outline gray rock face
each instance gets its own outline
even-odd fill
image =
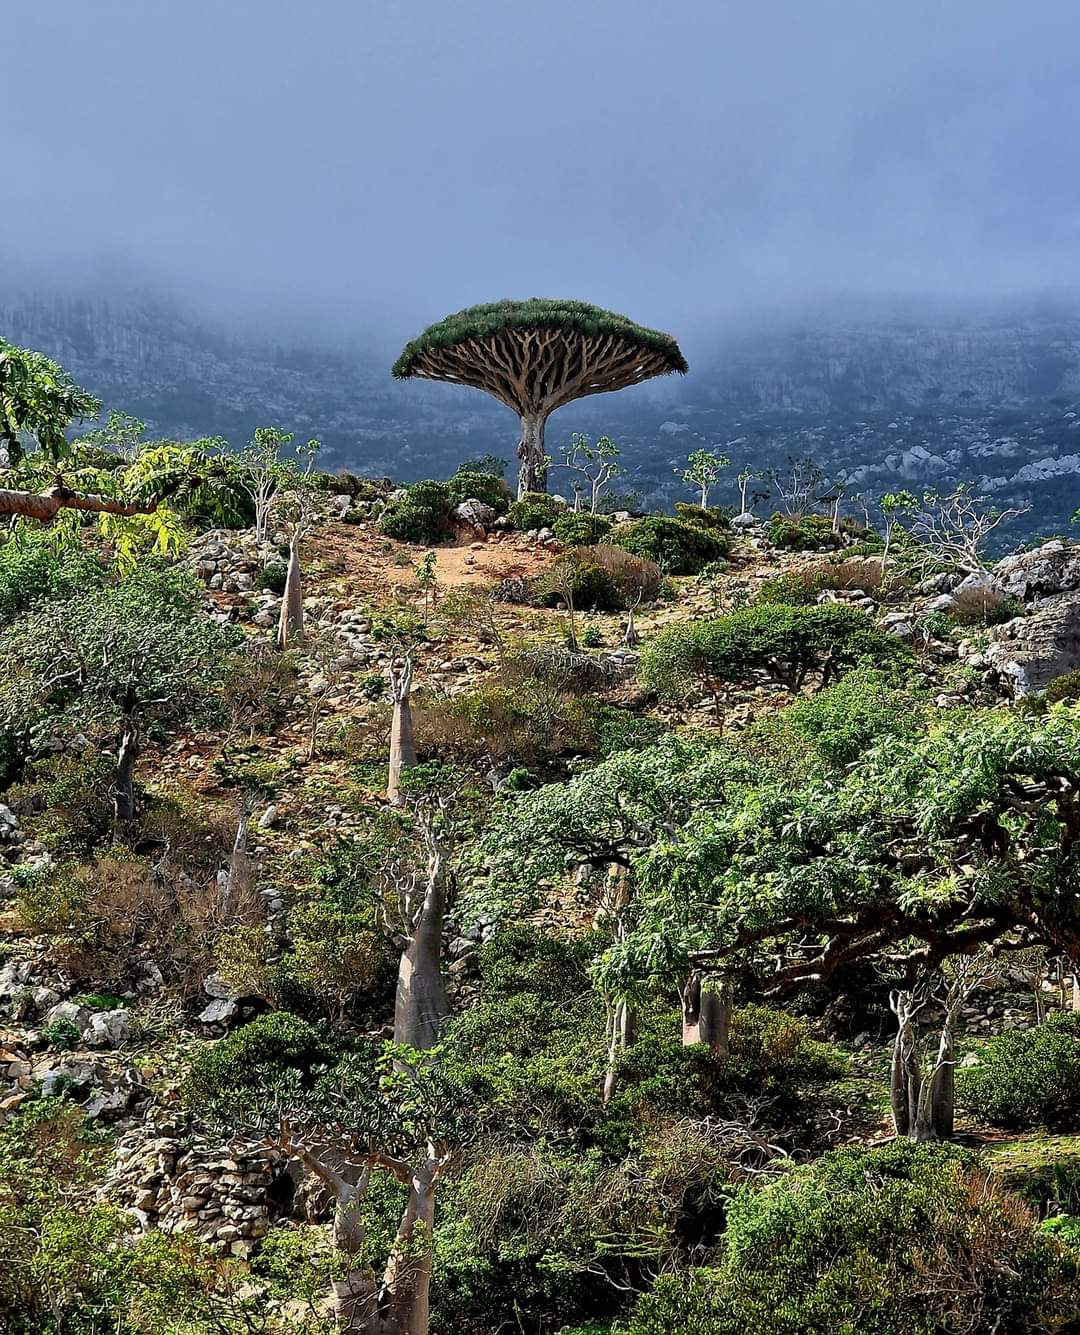
[[[1022,696],[1040,693],[1057,677],[1080,667],[1080,590],[1048,598],[1029,616],[1016,619],[993,629],[984,656],[987,663],[1009,683],[1015,695]]]
[[[1004,592],[1025,602],[1029,602],[1080,589],[1080,548],[1056,539],[1030,551],[1010,555],[999,562],[992,571],[994,584]]]
[[[453,507],[452,514],[456,520],[481,528],[486,528],[492,524],[496,517],[496,513],[493,507],[475,498],[469,498]]]

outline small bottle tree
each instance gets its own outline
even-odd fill
[[[569,444],[564,451],[564,468],[581,476],[585,481],[580,485],[575,479],[575,511],[580,510],[582,491],[587,488],[589,496],[589,514],[596,514],[601,493],[620,472],[619,458],[620,451],[613,441],[605,435],[599,438],[593,446],[587,434],[573,433]]]
[[[688,456],[686,469],[676,470],[684,484],[698,490],[700,498],[699,503],[702,509],[707,508],[709,491],[715,484],[722,469],[728,467],[731,461],[726,455],[703,449],[694,451]]]

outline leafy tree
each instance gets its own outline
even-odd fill
[[[100,403],[94,396],[74,385],[66,371],[41,353],[20,348],[0,338],[0,439],[4,441],[10,464],[17,464],[22,456],[26,439],[32,438],[44,454],[54,461],[64,458],[68,452],[67,429],[73,421],[94,417],[100,410]]]
[[[116,746],[115,813],[118,823],[130,822],[135,813],[134,762],[149,728],[192,719],[222,688],[229,652],[239,643],[239,633],[212,620],[203,612],[197,587],[190,577],[167,567],[150,564],[139,568],[130,578],[89,588],[79,601],[54,600],[23,616],[11,629],[7,642],[9,669],[0,704],[8,727],[26,728],[31,721],[80,731],[93,726],[113,736]],[[31,718],[24,717],[29,702]]]
[[[724,683],[750,680],[760,672],[797,693],[812,674],[825,685],[859,662],[876,663],[900,662],[907,654],[894,638],[882,634],[862,610],[838,604],[805,607],[777,605],[751,607],[714,620],[705,620],[669,627],[650,641],[642,652],[640,672],[643,686],[672,698],[681,698],[695,685],[709,691],[720,711]]]
[[[708,493],[716,482],[722,469],[728,467],[732,461],[726,455],[702,448],[690,453],[687,460],[687,467],[681,471],[676,469],[685,485],[698,490],[700,494],[700,506],[703,511],[708,507]]]

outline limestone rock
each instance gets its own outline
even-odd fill
[[[1042,692],[1056,677],[1080,668],[1080,592],[1074,591],[1046,599],[1027,617],[1017,618],[991,630],[989,643],[984,652],[985,661],[1007,682],[1015,695],[1025,696]]]
[[[1005,557],[992,569],[993,584],[1006,594],[1028,603],[1059,594],[1080,590],[1080,547],[1055,539],[1031,551],[1018,553]]]

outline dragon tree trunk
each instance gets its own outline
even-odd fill
[[[526,493],[546,491],[548,467],[545,449],[545,415],[528,414],[521,417],[521,438],[518,449],[519,460],[518,499],[522,498]]]

